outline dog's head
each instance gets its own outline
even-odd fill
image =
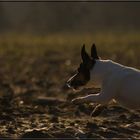
[[[89,82],[90,78],[90,70],[93,69],[93,68],[95,64],[97,59],[99,59],[99,57],[98,57],[95,44],[93,44],[91,48],[91,58],[88,54],[85,49],[85,45],[84,44],[81,50],[82,63],[80,65],[77,70],[77,73],[68,80],[67,83],[68,87],[70,87],[74,89],[78,89],[83,86],[84,86]]]

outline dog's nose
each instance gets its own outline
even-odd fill
[[[67,81],[66,83],[67,87],[69,87],[70,89],[71,85],[71,81]]]

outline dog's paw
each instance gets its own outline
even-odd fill
[[[73,104],[79,104],[84,102],[84,99],[81,97],[77,98],[76,98],[71,101]]]

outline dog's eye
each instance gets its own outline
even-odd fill
[[[81,71],[79,67],[77,70],[79,73]]]
[[[84,67],[81,63],[79,69],[78,67],[78,72],[83,72],[84,71]]]

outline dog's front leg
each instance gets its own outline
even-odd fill
[[[98,96],[98,94],[92,95],[93,94],[82,97],[79,97],[72,100],[72,103],[77,104],[82,103],[93,102],[91,100],[94,100],[95,103],[98,99],[99,94]],[[95,99],[93,99],[93,98],[94,98]]]
[[[116,91],[117,86],[116,84],[112,84],[112,83],[111,79],[109,83],[106,83],[102,85],[102,89],[100,93],[98,94],[92,94],[82,97],[77,98],[72,100],[72,103],[78,103],[76,104],[81,103],[86,103],[93,102],[101,104],[106,104],[116,96],[116,93],[117,89]]]
[[[108,94],[98,93],[100,94],[92,94],[82,97],[77,98],[72,100],[72,103],[76,104],[83,103],[87,103],[92,102],[104,104],[108,103],[111,99],[110,95],[109,97]]]
[[[102,92],[98,94],[92,94],[82,97],[77,98],[72,100],[72,103],[78,104],[81,103],[86,103],[93,102],[103,104],[107,104],[113,97],[113,96],[112,92],[104,93],[106,92]]]

